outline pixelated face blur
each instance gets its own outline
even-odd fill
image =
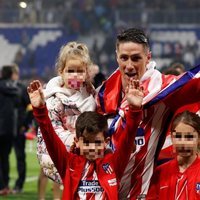
[[[83,64],[81,60],[77,59],[69,59],[71,60],[67,60],[65,67],[62,72],[61,75],[63,79],[64,83],[64,86],[71,89],[79,90],[81,86],[82,86],[85,81],[86,77],[86,65]]]
[[[103,132],[99,132],[95,137],[86,138],[82,137],[79,138],[79,141],[80,155],[84,155],[88,160],[93,161],[91,160],[96,160],[98,158],[102,158],[104,155],[104,151],[106,146],[106,142],[105,141]]]
[[[146,66],[149,62],[151,58],[151,54],[148,49],[144,48],[143,44],[131,42],[122,42],[124,43],[119,43],[119,45],[116,51],[117,55],[117,60],[122,77],[122,81],[123,89],[125,89],[130,79],[138,79],[140,80],[146,70]]]
[[[191,126],[184,123],[180,122],[172,133],[172,138],[173,146],[174,150],[178,156],[185,157],[190,157],[196,155],[197,152],[200,139],[198,135],[198,132]]]

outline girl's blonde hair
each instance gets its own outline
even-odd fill
[[[70,42],[65,45],[62,46],[59,53],[56,64],[56,68],[58,73],[62,73],[62,72],[65,67],[66,62],[71,59],[78,59],[83,62],[82,63],[84,66],[85,64],[88,69],[92,64],[92,62],[90,58],[89,51],[86,45],[82,43],[74,42]]]
[[[200,138],[200,116],[198,114],[191,112],[187,110],[186,110],[182,112],[177,114],[173,120],[171,126],[171,132],[173,132],[180,122],[181,122],[188,125],[192,126],[198,133],[198,134]]]

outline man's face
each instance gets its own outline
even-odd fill
[[[13,72],[11,79],[15,81],[19,80],[19,72]]]
[[[61,75],[63,79],[65,87],[77,90],[81,89],[80,88],[83,84],[86,78],[86,67],[80,60],[72,59],[67,61],[65,67],[62,72]]]
[[[174,150],[178,156],[183,157],[190,157],[196,155],[199,143],[200,138],[199,140],[198,132],[191,126],[180,122],[172,133],[172,138],[173,146]]]
[[[104,156],[104,152],[106,145],[106,143],[104,137],[103,132],[99,132],[95,137],[91,137],[87,139],[88,138],[80,137],[78,142],[79,144],[80,151],[80,155],[84,155],[88,160],[93,161],[91,160],[96,160],[98,158],[102,158]]]
[[[151,54],[148,49],[145,49],[143,45],[138,43],[128,42],[123,42],[125,43],[120,43],[116,52],[117,54],[117,60],[122,77],[122,81],[123,89],[125,89],[131,77],[133,79],[138,79],[140,80],[146,70],[146,66],[149,62],[151,58]]]

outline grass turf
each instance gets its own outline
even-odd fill
[[[6,196],[0,196],[0,200],[36,200],[38,199],[37,190],[37,185],[40,168],[36,155],[36,145],[35,141],[31,141],[27,140],[26,143],[26,155],[27,171],[26,180],[24,185],[23,192],[19,194],[10,194]],[[15,181],[17,177],[16,165],[16,161],[14,152],[12,151],[11,155],[10,156],[10,188],[13,188]],[[46,196],[45,200],[49,200],[53,199],[52,196],[51,185],[52,187],[51,181],[48,181],[48,184],[46,190]]]

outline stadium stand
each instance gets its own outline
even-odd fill
[[[150,4],[147,0],[126,0],[122,1],[116,0],[85,0],[81,1],[77,0],[62,1],[58,0],[51,0],[47,1],[41,0],[29,0],[26,8],[19,7],[18,0],[9,1],[5,0],[0,0],[0,49],[2,53],[0,56],[0,66],[6,63],[17,62],[21,67],[22,76],[26,76],[33,74],[44,76],[51,71],[54,71],[54,67],[59,48],[65,43],[71,40],[78,40],[84,42],[89,46],[94,62],[98,64],[108,75],[115,67],[115,62],[114,39],[117,33],[122,29],[127,27],[136,26],[144,27],[149,34],[151,39],[151,46],[153,57],[157,61],[159,70],[164,68],[174,61],[183,61],[187,69],[200,62],[200,28],[199,24],[200,4],[199,0],[184,1],[172,0],[166,1],[152,0]]]

